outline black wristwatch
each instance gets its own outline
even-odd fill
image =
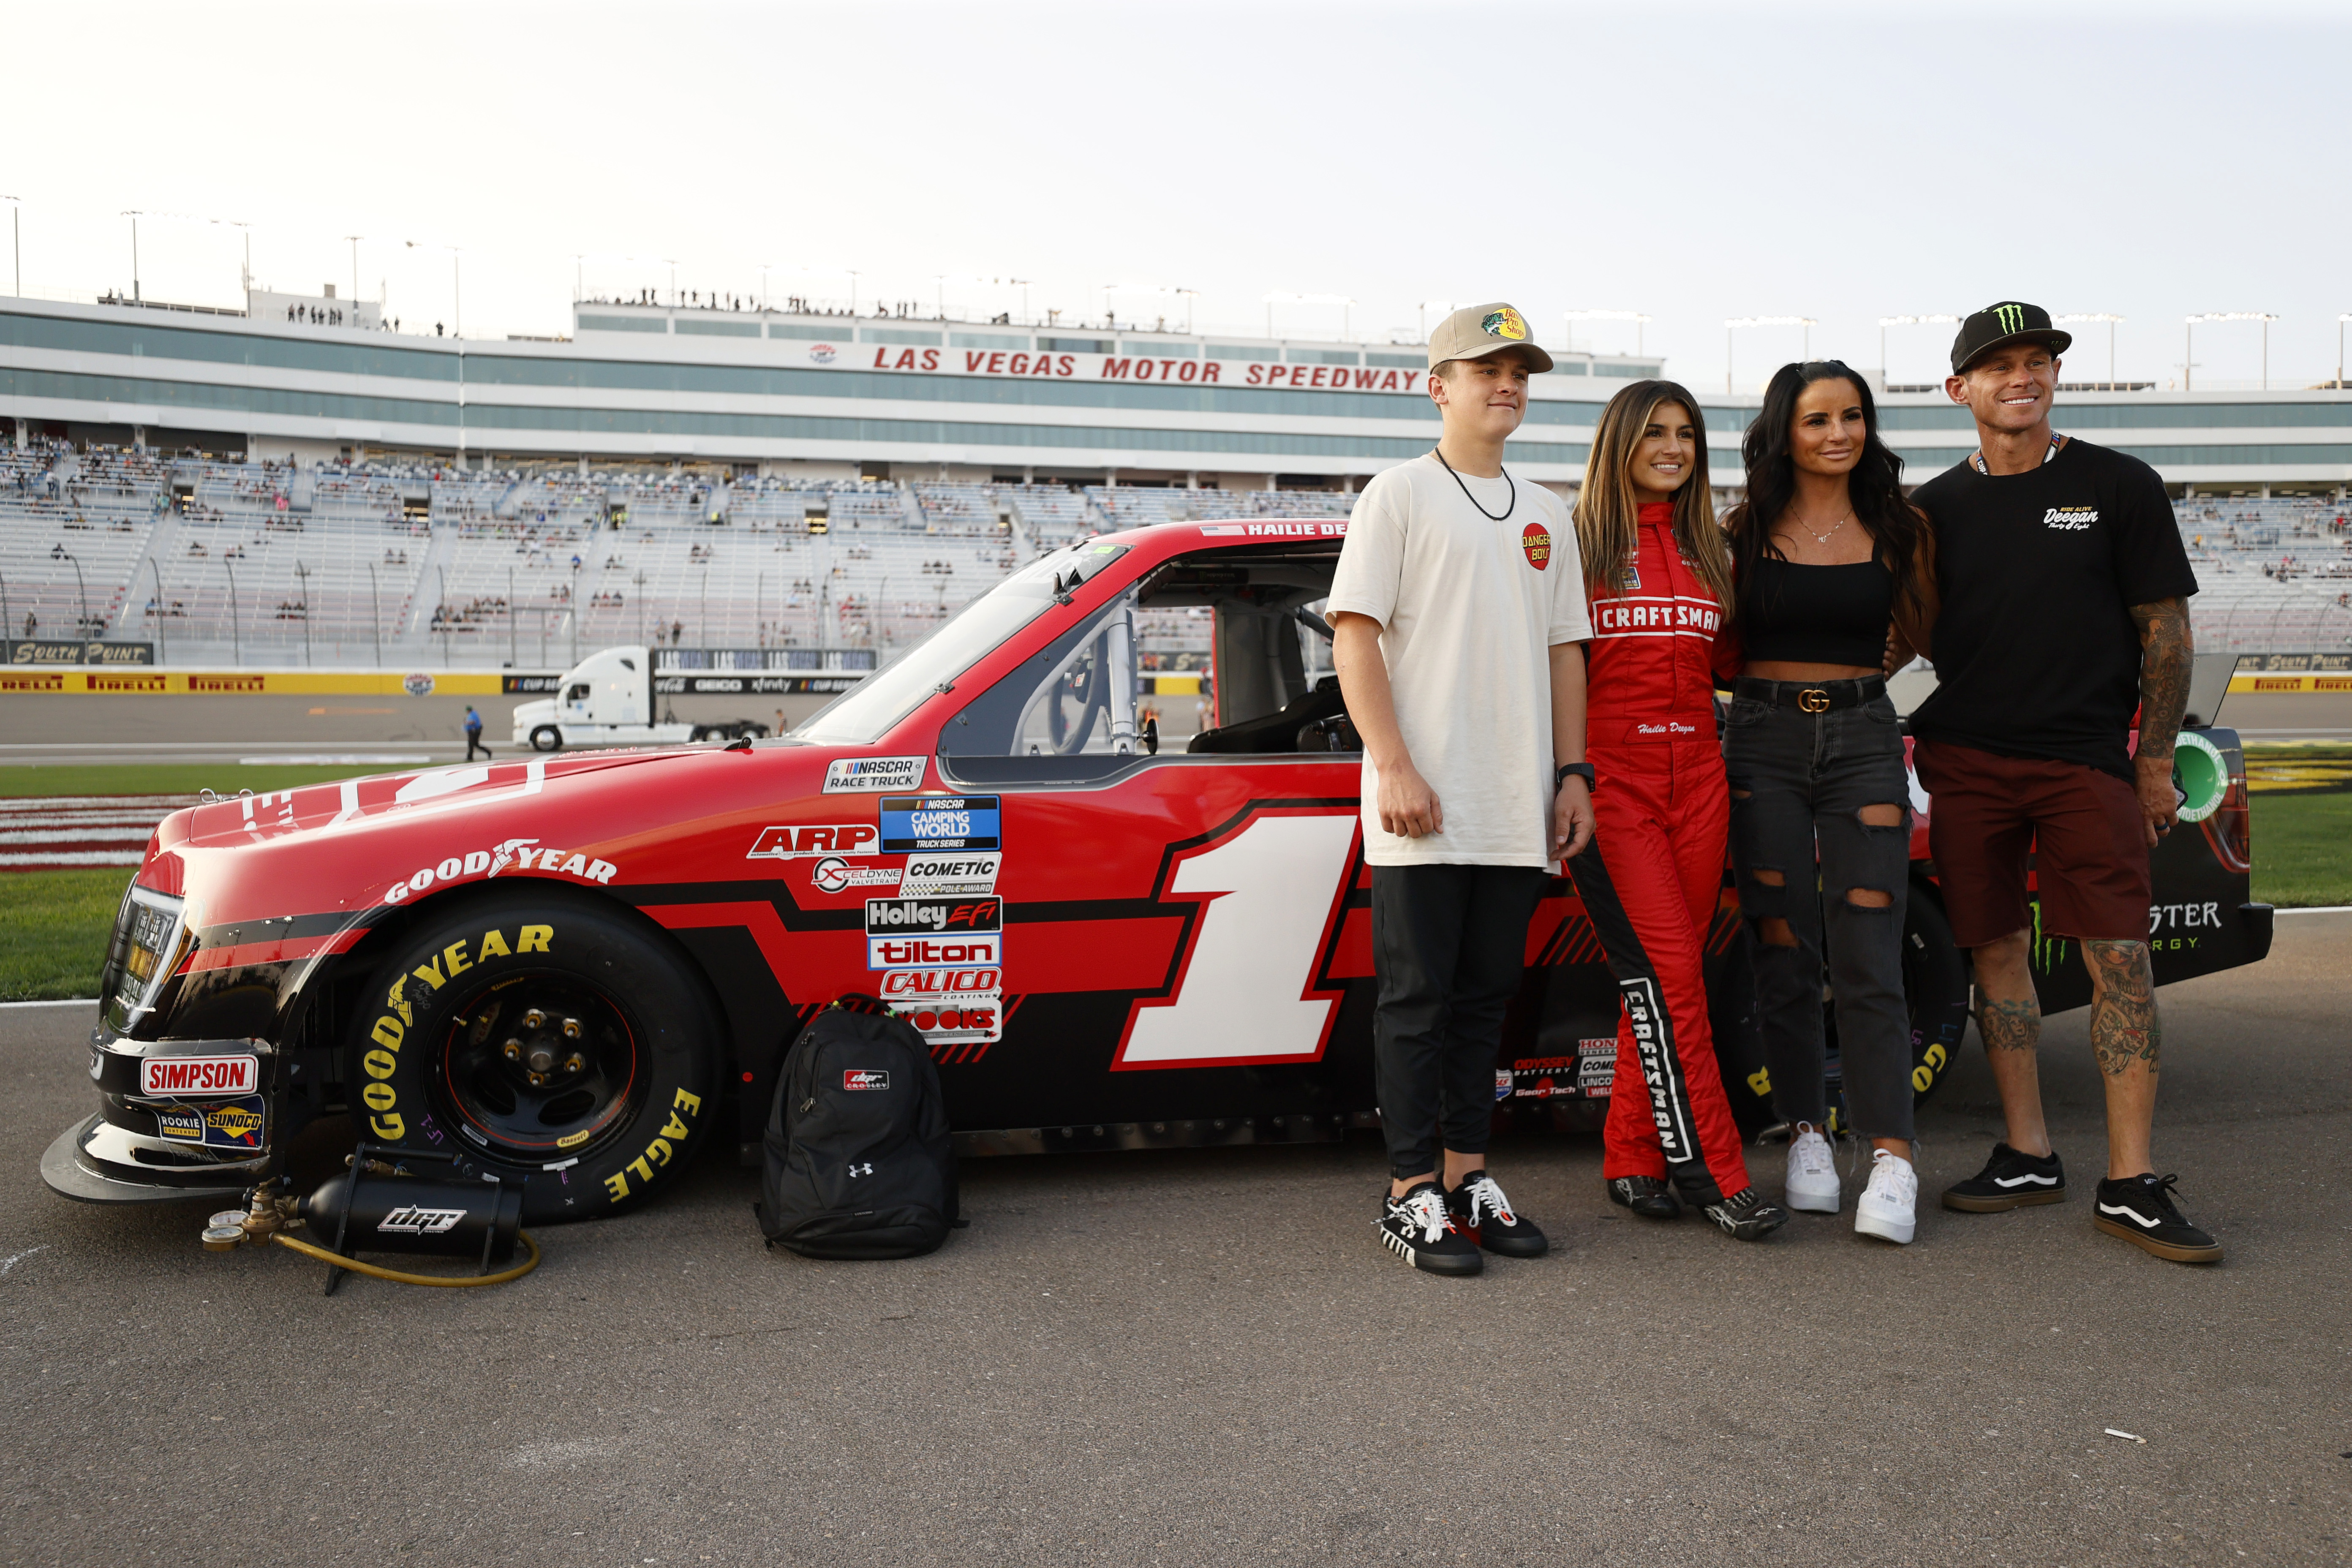
[[[1594,768],[1588,763],[1570,763],[1559,765],[1555,777],[1556,789],[1570,775],[1580,777],[1587,784],[1589,790],[1597,788],[1597,779]]]

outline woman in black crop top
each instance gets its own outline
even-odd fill
[[[1881,443],[1868,385],[1839,361],[1788,364],[1774,375],[1743,443],[1748,499],[1726,516],[1738,579],[1734,626],[1743,657],[1724,741],[1732,802],[1732,843],[1743,914],[1752,928],[1769,1074],[1778,1111],[1791,1126],[1786,1200],[1792,1208],[1836,1214],[1842,1192],[1828,1141],[1821,979],[1825,962],[1833,987],[1848,1131],[1874,1143],[1871,1178],[1857,1205],[1857,1231],[1906,1244],[1916,1231],[1911,1033],[1900,961],[1909,861],[1910,784],[1896,717],[1883,676],[1925,648],[1935,613],[1927,520],[1902,498],[1899,459]]]

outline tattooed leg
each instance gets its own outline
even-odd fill
[[[2093,983],[2095,999],[2089,1032],[2105,1087],[2111,1179],[2152,1171],[2149,1145],[2160,1048],[2160,1023],[2155,1003],[2148,947],[2144,942],[2093,941],[2084,942],[2084,960]]]
[[[2028,963],[2029,934],[2021,931],[1974,950],[1976,1018],[2003,1107],[2007,1143],[2022,1152],[2041,1158],[2051,1152],[2038,1081],[2038,1046],[2041,1015]]]

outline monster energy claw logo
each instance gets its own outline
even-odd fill
[[[2015,304],[2001,304],[1992,308],[2003,333],[2013,333],[2022,331],[2024,324],[2021,306]]]

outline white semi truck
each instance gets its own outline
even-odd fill
[[[657,721],[653,661],[648,648],[641,646],[611,647],[590,656],[562,678],[556,697],[517,704],[513,711],[513,745],[551,752],[567,746],[593,746],[647,742],[669,743],[767,735],[768,726],[747,720],[697,723]]]

